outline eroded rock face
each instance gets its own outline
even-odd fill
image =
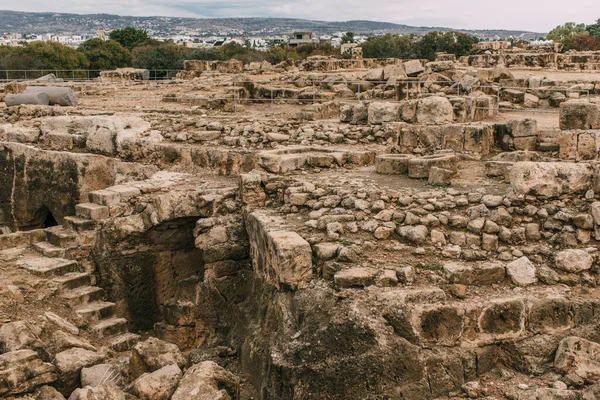
[[[0,152],[0,163],[3,167],[0,173],[0,184],[4,189],[0,194],[0,206],[6,219],[5,223],[14,228],[25,230],[33,228],[43,228],[47,216],[50,212],[61,223],[65,215],[74,215],[76,203],[87,201],[87,195],[90,191],[113,185],[116,172],[114,161],[91,155],[81,155],[39,150],[17,144],[4,144],[4,151]]]

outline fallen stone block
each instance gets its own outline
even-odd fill
[[[182,371],[176,364],[172,364],[150,373],[146,373],[133,382],[132,387],[132,392],[141,400],[169,400],[177,388],[182,375]]]
[[[185,366],[185,359],[178,347],[174,344],[152,337],[147,340],[136,344],[133,348],[129,364],[129,375],[130,379],[135,379],[147,372],[153,372],[163,367],[174,364],[182,368]]]
[[[57,379],[55,367],[49,363],[44,363],[39,357],[37,353],[31,350],[18,350],[0,355],[0,396],[7,396],[33,392],[37,387],[54,383]]]
[[[417,76],[421,73],[425,71],[425,69],[419,60],[410,60],[404,62],[404,69],[407,76],[412,77]]]
[[[35,93],[8,94],[7,94],[4,99],[5,102],[8,107],[28,104],[33,105],[50,105],[50,99],[48,94],[41,92]]]
[[[43,93],[48,96],[50,105],[71,106],[76,106],[78,103],[78,99],[74,92],[71,88],[67,87],[52,87],[32,86],[28,86],[24,93]]]
[[[103,361],[105,357],[103,354],[80,348],[72,348],[56,354],[54,362],[58,376],[58,381],[56,387],[63,395],[68,395],[76,389],[81,384],[80,377],[80,370],[85,367],[90,367]]]
[[[239,399],[240,379],[228,371],[211,361],[205,361],[194,365],[187,370],[180,382],[178,387],[170,400],[183,400],[192,399],[201,400],[224,399]]]
[[[400,117],[400,104],[396,103],[376,102],[370,104],[368,110],[368,120],[369,124],[382,124],[387,122],[391,122],[398,121]]]

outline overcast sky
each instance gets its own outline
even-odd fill
[[[222,17],[285,17],[337,21],[358,19],[382,21],[421,26],[438,26],[471,29],[514,29],[547,32],[555,26],[570,21],[592,23],[600,17],[600,0],[397,0],[235,0],[231,1],[221,0],[54,0],[47,2],[36,0],[24,0],[16,1],[0,0],[0,9],[38,12],[47,11],[70,13],[108,13],[113,14],[143,16]]]

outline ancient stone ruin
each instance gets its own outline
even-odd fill
[[[441,53],[436,61],[311,58],[282,64],[188,61],[175,79],[153,80],[146,70],[105,71],[98,80],[5,82],[0,88],[0,215],[0,397],[14,399],[316,399],[600,399],[600,163],[600,77],[592,71],[599,54],[572,55],[550,59],[507,53],[462,58]]]

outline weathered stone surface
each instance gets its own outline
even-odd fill
[[[562,270],[575,273],[590,269],[592,265],[593,260],[591,255],[587,251],[579,249],[569,249],[558,252],[556,255],[555,258],[556,267]]]
[[[312,278],[312,251],[310,245],[296,233],[279,230],[276,225],[274,227],[272,218],[265,214],[253,211],[248,217],[246,225],[251,241],[251,252],[255,271],[264,276],[266,280],[278,288],[282,289],[286,288],[294,290],[305,286]]]
[[[72,89],[68,87],[58,87],[28,86],[25,91],[24,94],[33,93],[43,93],[48,96],[50,105],[71,106],[76,106],[78,102],[77,97]]]
[[[522,257],[512,262],[507,264],[507,274],[511,279],[513,283],[519,286],[528,286],[537,283],[536,272],[535,267],[527,257]]]
[[[57,378],[55,367],[51,364],[43,362],[35,352],[31,350],[20,350],[0,354],[0,395],[5,396],[31,392],[40,386],[54,383]]]
[[[134,379],[147,372],[153,372],[168,365],[177,365],[182,369],[185,365],[185,359],[178,347],[174,344],[155,338],[151,338],[138,343],[133,347],[129,365],[129,378]]]
[[[369,104],[368,113],[368,120],[369,124],[381,124],[389,122],[398,121],[400,117],[400,105],[397,103],[393,103],[377,102]]]
[[[356,267],[343,270],[336,273],[334,277],[334,281],[337,287],[340,288],[363,287],[368,286],[374,283],[375,276],[377,275],[376,271],[372,269],[359,267]]]
[[[396,154],[388,154],[384,155],[380,155],[375,158],[375,164],[376,172],[380,174],[406,174],[408,171],[408,161],[413,157],[412,155]]]
[[[454,113],[452,105],[448,99],[444,97],[436,97],[434,96],[419,100],[417,103],[416,119],[419,124],[438,124],[451,123],[454,118]]]
[[[600,375],[600,344],[586,340],[582,338],[570,336],[563,339],[558,347],[554,361],[554,367],[566,374],[573,373],[587,381],[597,379]]]
[[[600,129],[600,105],[587,102],[588,101],[568,101],[560,104],[560,130],[581,129]]]
[[[144,374],[134,381],[132,385],[132,391],[141,400],[169,400],[177,388],[182,375],[181,369],[175,364],[171,364],[161,368],[153,372]]]
[[[177,389],[173,395],[172,400],[185,400],[193,398],[198,400],[229,399],[239,399],[239,391],[240,379],[215,363],[211,361],[206,361],[192,366],[188,369],[181,380]]]
[[[80,378],[82,387],[98,387],[104,384],[121,385],[123,382],[123,377],[121,373],[121,369],[118,365],[112,364],[97,364],[97,365],[82,368]]]
[[[15,106],[26,104],[39,105],[50,105],[50,99],[48,94],[41,92],[36,93],[9,94],[7,94],[4,99],[6,105],[10,107]]]
[[[81,384],[80,377],[80,370],[85,367],[90,367],[103,361],[105,357],[103,354],[79,348],[72,348],[59,353],[55,357],[54,363],[58,377],[57,388],[63,395],[68,395]]]
[[[434,154],[434,155],[419,157],[413,157],[408,160],[408,175],[412,178],[428,178],[432,167],[435,167],[451,171],[457,171],[458,165],[458,158],[453,154]]]
[[[133,400],[137,398],[122,391],[113,385],[109,384],[104,384],[96,387],[87,386],[83,388],[78,388],[70,395],[69,400]]]
[[[562,194],[582,193],[590,189],[592,185],[593,171],[589,165],[572,163],[536,162],[518,162],[513,165],[510,176],[511,189],[517,194],[523,194],[534,195],[551,198],[560,196]]]
[[[0,326],[0,354],[3,353],[26,349],[38,350],[42,348],[43,344],[39,337],[42,332],[41,328],[32,323],[24,321],[16,321]]]

